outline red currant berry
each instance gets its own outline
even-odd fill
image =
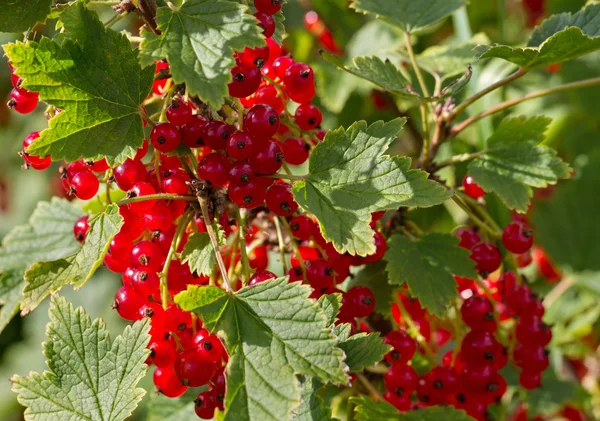
[[[387,390],[383,396],[386,401],[392,405],[397,409],[402,412],[410,410],[412,406],[412,402],[411,401],[410,396],[397,396],[394,392]]]
[[[469,228],[465,227],[459,227],[454,233],[454,235],[460,238],[458,246],[464,248],[468,250],[472,249],[475,245],[481,242],[481,237],[473,230]]]
[[[200,115],[192,115],[190,119],[187,123],[180,127],[179,131],[180,133],[182,143],[187,146],[191,148],[197,148],[205,145],[203,139],[204,133],[204,129],[208,121],[208,120]]]
[[[169,105],[166,111],[166,116],[169,122],[176,126],[181,126],[187,123],[191,120],[192,114],[192,109],[190,105],[186,102],[180,99],[176,99]]]
[[[141,147],[137,149],[136,156],[135,154],[134,160],[140,160],[145,157],[148,151],[149,146],[148,141],[144,139],[143,143]]]
[[[296,62],[289,56],[280,56],[275,59],[272,66],[276,77],[284,81],[285,73],[289,67]]]
[[[271,106],[264,104],[259,104],[252,107],[243,117],[244,127],[248,134],[254,139],[260,141],[268,140],[277,133],[280,122],[278,114]]]
[[[316,260],[320,258],[320,254],[315,248],[307,246],[300,245],[298,248],[300,253],[300,256],[304,262],[308,262]],[[294,250],[290,256],[291,266],[300,266],[300,260]]]
[[[113,309],[116,309],[120,317],[126,320],[133,321],[140,320],[141,318],[139,312],[140,309],[144,303],[143,297],[138,294],[131,286],[124,285],[117,290],[113,305]]]
[[[519,342],[525,345],[531,346],[538,345],[544,346],[548,344],[552,337],[551,329],[545,324],[543,322],[539,316],[531,315],[524,315],[519,318],[516,327],[516,337]]]
[[[136,183],[146,181],[147,172],[143,163],[139,160],[126,159],[126,161],[114,168],[113,174],[114,174],[115,181],[120,189],[126,191],[130,190]]]
[[[162,368],[170,366],[174,363],[176,355],[176,347],[175,343],[171,340],[160,338],[156,339],[152,339],[147,348],[150,350],[150,359],[155,366]]]
[[[249,162],[258,174],[274,174],[280,169],[284,161],[283,154],[280,147],[275,141],[268,140],[254,147],[254,155],[250,157]]]
[[[296,102],[302,104],[309,103],[313,99],[315,95],[314,74],[312,69],[309,65],[302,63],[293,63],[285,72],[284,78],[283,80],[286,87],[286,91],[291,99]]]
[[[233,132],[231,127],[226,123],[222,121],[217,120],[213,120],[205,125],[204,130],[204,137],[203,137],[205,145],[215,150],[225,150],[228,143],[229,139]]]
[[[194,401],[194,409],[196,414],[199,418],[209,420],[213,419],[215,411],[217,407],[217,399],[216,394],[213,390],[208,390],[200,393]]]
[[[389,368],[384,377],[384,383],[386,388],[398,396],[409,396],[417,389],[418,381],[418,376],[415,370],[411,366],[395,363]]]
[[[272,85],[265,85],[257,90],[254,96],[255,100],[255,104],[266,104],[270,106],[279,114],[280,114],[284,111],[285,107],[282,99],[279,95],[277,89]]]
[[[295,113],[295,120],[298,125],[301,129],[306,131],[314,129],[320,125],[322,121],[322,114],[318,107],[314,105],[309,103],[305,103],[298,107]]]
[[[181,170],[170,170],[164,173],[163,172],[162,185],[162,190],[166,193],[180,195],[185,195],[188,193],[189,189],[188,183],[190,182],[190,177],[185,171]]]
[[[153,127],[150,136],[150,140],[155,149],[159,150],[161,152],[166,153],[174,151],[180,143],[180,134],[176,126],[170,123],[159,123]]]
[[[541,373],[539,372],[523,370],[520,374],[519,378],[519,382],[522,387],[528,390],[533,390],[541,386]]]
[[[225,149],[227,153],[232,159],[237,160],[243,160],[248,158],[252,155],[253,151],[253,143],[251,138],[246,132],[242,130],[238,130],[232,134],[229,138]]]
[[[153,378],[154,383],[160,393],[170,398],[175,398],[184,394],[187,390],[187,386],[181,384],[180,380],[177,377],[172,366],[168,366],[163,368],[157,368],[154,373]]]
[[[519,268],[523,268],[527,267],[531,264],[533,260],[532,253],[530,252],[526,252],[524,253],[515,255],[516,260]]]
[[[311,286],[316,290],[320,290],[334,287],[334,278],[335,272],[329,262],[323,259],[316,259],[308,263],[307,270],[307,279]]]
[[[356,286],[347,291],[343,296],[343,304],[342,311],[355,318],[361,318],[368,317],[374,310],[376,303],[374,294],[368,287],[360,286]]]
[[[183,384],[190,387],[197,387],[202,386],[208,383],[215,372],[216,369],[214,364],[204,359],[202,355],[195,351],[185,351],[177,355],[174,365],[175,373],[180,380],[182,385]]]
[[[374,254],[369,255],[361,259],[363,263],[375,262],[381,260],[385,254],[387,250],[387,243],[385,238],[381,232],[374,230],[374,240],[376,249]]]
[[[8,103],[9,108],[13,109],[19,113],[24,114],[30,113],[35,110],[38,104],[39,100],[37,93],[32,93],[20,88],[14,88],[10,94],[10,99]]]
[[[474,295],[464,301],[461,307],[461,313],[463,321],[472,329],[477,330],[481,330],[494,333],[497,329],[494,314],[494,309],[489,300],[481,296]]]
[[[99,182],[97,177],[91,171],[87,170],[76,173],[73,177],[71,181],[71,186],[74,193],[79,199],[84,200],[88,200],[95,196],[99,189]]]
[[[133,276],[131,283],[132,287],[141,295],[145,297],[149,296],[153,294],[159,290],[160,284],[160,279],[156,273],[152,272],[148,272],[142,269],[135,269],[135,273]]]
[[[90,226],[88,221],[90,216],[86,215],[81,217],[75,222],[73,230],[74,235],[78,242],[83,243],[89,230]]]
[[[294,199],[291,185],[286,183],[276,183],[268,189],[266,196],[266,203],[269,210],[277,215],[286,217],[292,215],[297,210],[298,206]]]
[[[261,69],[269,60],[270,51],[268,46],[266,44],[265,46],[253,48],[246,47],[243,52],[237,54],[237,61],[240,63],[249,67],[255,67]]]
[[[139,311],[141,318],[146,318],[150,319],[153,328],[163,329],[165,324],[166,318],[166,314],[164,309],[159,303],[155,302],[148,302],[143,304]]]
[[[272,15],[280,11],[282,6],[283,0],[254,0],[254,5],[256,9],[260,12],[270,15]]]
[[[258,19],[259,23],[258,26],[263,29],[263,34],[266,38],[270,37],[274,34],[275,30],[275,22],[272,16],[261,12],[258,12],[253,15]]]
[[[431,386],[430,392],[433,399],[437,401],[441,401],[459,388],[460,384],[460,380],[458,375],[455,370],[449,367],[441,366],[437,366],[430,371],[427,376]]]
[[[166,84],[169,78],[170,77],[165,77],[165,78],[154,80],[152,87],[153,93],[157,95],[161,95],[165,94],[165,90]],[[158,61],[156,64],[155,75],[162,71],[167,75],[169,75],[168,71],[169,67],[168,63],[165,61]]]
[[[174,305],[169,306],[166,312],[166,326],[170,332],[182,332],[191,326],[192,322],[192,318],[190,313],[180,309],[177,305],[173,304]]]
[[[268,254],[268,247],[264,245],[258,246],[251,251],[248,256],[249,260],[250,267],[258,271],[262,271],[266,269],[268,265],[269,261]]]
[[[119,212],[124,221],[119,233],[126,237],[132,241],[139,237],[145,229],[145,225],[143,219],[141,219],[130,210],[128,206],[122,206],[119,208]]]
[[[156,192],[152,185],[146,182],[137,182],[127,193],[127,198],[136,198],[145,196],[154,195]],[[156,200],[152,199],[150,200],[143,200],[136,202],[130,203],[127,205],[130,211],[138,217],[142,217],[152,209],[156,202]]]
[[[198,175],[200,179],[208,181],[213,187],[224,187],[228,182],[228,175],[231,165],[230,161],[226,156],[216,153],[212,153],[202,158],[198,166]]]
[[[238,161],[232,165],[229,171],[228,178],[231,183],[234,183],[239,185],[243,185],[255,180],[255,175],[254,171],[252,167],[248,162],[242,161]]]
[[[538,266],[540,274],[544,277],[549,281],[556,281],[561,278],[561,274],[554,265],[549,257],[541,248],[535,247],[532,252],[532,257]]]
[[[587,419],[583,412],[576,408],[572,406],[565,406],[560,414],[562,417],[569,421],[587,421]]]
[[[470,198],[477,199],[484,196],[485,192],[473,179],[471,176],[464,176],[462,183],[465,192]]]
[[[491,273],[497,270],[500,266],[502,262],[502,256],[496,247],[490,243],[482,242],[472,247],[470,258],[476,263],[475,268],[481,273]]]
[[[405,364],[409,362],[415,354],[416,348],[416,344],[413,338],[404,331],[402,330],[397,330],[389,332],[384,338],[384,343],[392,346],[393,348],[385,357],[386,360],[391,363],[396,363]]]
[[[513,356],[516,364],[520,367],[529,371],[542,372],[549,366],[549,357],[548,359],[549,352],[545,349],[543,345],[538,345],[526,346],[519,343],[515,348]]]
[[[314,222],[307,216],[303,215],[299,215],[292,218],[289,222],[290,227],[291,231],[295,238],[302,240],[309,240],[313,235],[314,230],[315,226]]]
[[[254,67],[243,64],[238,64],[231,70],[232,82],[228,84],[228,91],[230,96],[237,98],[244,98],[253,94],[259,87],[262,79],[260,70]]]
[[[45,170],[51,165],[52,161],[51,157],[49,156],[43,158],[38,156],[31,155],[26,152],[28,147],[34,142],[34,140],[40,137],[39,132],[33,132],[28,135],[25,138],[22,145],[23,147],[22,156],[26,164],[37,170]]]
[[[466,364],[463,368],[461,375],[462,385],[466,392],[475,393],[483,393],[486,391],[488,384],[492,383],[496,374],[496,371],[492,364]]]
[[[282,151],[284,158],[286,162],[292,165],[300,165],[304,163],[308,159],[310,152],[310,147],[303,139],[295,137],[291,137],[280,143],[280,147]]]
[[[150,241],[141,241],[134,246],[131,252],[130,258],[131,264],[134,267],[142,269],[148,272],[159,272],[162,267],[163,262],[166,257],[158,245]]]
[[[240,207],[251,209],[257,207],[263,203],[266,195],[266,190],[260,185],[254,182],[250,182],[242,185],[233,183],[229,184],[228,193],[231,200]]]
[[[511,253],[520,254],[524,253],[530,250],[533,244],[533,230],[523,222],[518,221],[514,221],[505,226],[502,236],[502,241],[505,248]]]
[[[193,340],[196,350],[201,356],[205,360],[215,364],[221,360],[223,356],[224,350],[223,346],[219,338],[213,334],[206,334],[209,332],[202,328],[195,336]]]
[[[497,354],[502,350],[501,346],[495,339],[492,333],[478,330],[475,330],[468,333],[463,340],[461,350],[461,356],[463,359],[471,364],[486,364],[493,363]]]

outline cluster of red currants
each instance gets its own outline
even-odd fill
[[[39,94],[36,92],[32,92],[20,87],[22,80],[15,74],[15,69],[9,61],[9,65],[11,72],[11,80],[13,88],[10,94],[10,98],[7,104],[9,108],[14,110],[22,114],[27,114],[32,112],[37,107],[39,100]]]

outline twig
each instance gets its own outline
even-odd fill
[[[286,261],[285,252],[285,248],[281,226],[279,218],[275,217],[274,219],[277,235],[280,251],[280,256],[284,273],[285,274],[287,274],[288,270]]]
[[[474,222],[481,228],[493,237],[498,239],[501,235],[501,232],[495,230],[487,225],[486,222],[481,219],[470,209],[466,203],[465,203],[455,194],[452,199],[470,218]]]
[[[384,401],[384,399],[380,392],[376,389],[373,385],[366,377],[363,373],[356,373],[356,376],[359,381],[371,394],[373,398],[380,401]]]
[[[554,302],[558,298],[568,290],[573,284],[572,280],[568,277],[564,277],[558,284],[557,283],[549,293],[545,296],[543,301],[544,307],[549,308]]]
[[[149,200],[175,200],[196,201],[196,196],[186,196],[173,194],[161,193],[149,195],[135,197],[124,199],[118,202],[117,205],[121,206],[122,205]]]

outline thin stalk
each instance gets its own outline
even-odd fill
[[[106,198],[107,204],[111,204],[112,202],[110,192],[110,187],[111,183],[110,181],[113,175],[113,173],[112,168],[109,168],[109,169],[106,173],[105,181],[106,185]]]
[[[296,257],[299,261],[303,276],[303,281],[307,283],[307,276],[306,265],[302,257],[298,246],[295,240],[290,226],[286,219],[282,217],[279,217],[288,234],[288,236]]]
[[[160,152],[158,149],[154,149],[153,155],[154,165],[154,171],[157,181],[157,185],[160,186],[162,185],[161,175],[160,166]]]
[[[168,89],[167,93],[164,97],[164,101],[159,118],[159,122],[163,122],[166,121],[166,112],[168,107],[170,103],[175,89],[175,85],[173,84],[172,83],[172,79],[169,79],[166,85],[167,90]]]
[[[279,178],[284,179],[293,180],[297,181],[306,180],[307,176],[305,175],[301,176],[290,174],[284,174],[278,173],[276,174],[271,174],[263,175],[264,177],[275,178]]]
[[[426,102],[422,101],[420,103],[420,109],[422,121],[423,139],[423,144],[421,154],[421,163],[429,156],[430,146],[429,130],[428,113]]]
[[[207,198],[200,194],[198,194],[198,201],[200,205],[207,232],[211,241],[215,254],[218,265],[225,285],[225,289],[228,293],[232,293],[233,289],[230,282],[225,264],[221,255],[219,246],[216,235],[213,228],[212,222],[209,216]]]
[[[149,195],[134,197],[122,200],[117,203],[119,206],[131,203],[139,202],[149,200],[176,200],[195,201],[197,200],[195,196],[186,196],[173,194],[161,193]]]
[[[250,276],[251,269],[250,266],[246,248],[245,241],[241,241],[240,247],[242,268],[242,285],[245,286]],[[242,229],[245,229],[246,225],[246,213],[241,211],[240,208],[236,207],[238,224],[240,233]]]
[[[402,316],[402,320],[405,321],[409,328],[409,330],[415,337],[417,341],[423,348],[427,357],[431,361],[429,362],[435,363],[435,355],[429,345],[429,344],[416,325],[400,299],[398,298],[397,294],[394,294],[394,303],[396,303],[400,311]]]
[[[380,393],[366,377],[363,373],[356,373],[356,376],[360,383],[369,391],[373,398],[380,401],[384,401],[383,397]]]
[[[474,222],[482,229],[486,231],[490,235],[495,238],[499,238],[501,236],[501,232],[495,230],[487,225],[485,221],[484,221],[479,217],[455,194],[452,199],[470,218]]]
[[[142,119],[148,123],[151,127],[154,127],[156,124],[154,122],[147,114],[144,110],[140,108],[138,111]]]
[[[439,170],[448,166],[454,165],[458,163],[466,162],[477,158],[483,155],[485,151],[481,151],[473,153],[467,153],[455,155],[448,159],[438,163],[431,169],[431,172],[435,172]]]
[[[96,5],[111,5],[109,6],[117,5],[121,3],[121,1],[89,1],[85,4],[89,6]]]
[[[429,97],[430,95],[428,90],[420,68],[417,64],[413,49],[411,43],[410,34],[404,31],[404,39],[406,47],[413,69],[414,70],[421,88],[422,92],[424,96]]]
[[[104,24],[105,27],[108,28],[112,27],[113,25],[122,19],[127,16],[127,13],[123,13],[125,14],[117,14]]]
[[[451,130],[449,137],[455,136],[469,126],[478,121],[486,117],[531,99],[533,99],[560,92],[572,89],[576,89],[600,85],[600,77],[576,82],[568,83],[551,88],[545,89],[528,94],[521,97],[503,102],[487,110],[464,121]]]
[[[168,306],[169,297],[168,284],[168,271],[172,260],[178,248],[186,228],[193,215],[193,210],[188,210],[181,219],[178,224],[166,258],[163,270],[160,275],[160,287],[162,306],[166,310]]]
[[[276,229],[277,235],[280,251],[280,256],[284,273],[285,274],[287,274],[288,270],[287,265],[285,254],[285,248],[282,230],[281,228],[281,224],[279,218],[274,218],[274,221]]]
[[[511,82],[520,78],[529,72],[521,67],[515,72],[491,85],[479,92],[466,99],[454,109],[454,111],[450,114],[446,120],[447,122],[451,122],[455,120],[462,112],[472,104],[484,96],[503,86],[504,86]]]

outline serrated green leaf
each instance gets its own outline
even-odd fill
[[[292,412],[291,421],[338,421],[332,417],[331,408],[327,407],[319,394],[322,384],[317,380],[311,377],[300,376],[299,380],[301,384],[301,402],[299,407]]]
[[[37,23],[43,23],[50,13],[53,2],[52,0],[31,0],[27,1],[19,0],[6,0],[2,2],[2,18],[0,21],[0,32],[23,32],[29,29]]]
[[[144,139],[142,123],[138,110],[150,90],[153,79],[153,69],[140,70],[137,50],[133,50],[126,36],[105,28],[95,12],[88,10],[81,1],[65,9],[61,16],[66,31],[61,44],[47,38],[34,42],[7,44],[4,49],[20,77],[24,78],[23,87],[40,93],[40,99],[64,111],[49,120],[49,128],[42,131],[40,137],[29,147],[28,152],[43,156],[49,155],[55,160],[75,161],[80,158],[98,160],[106,157],[110,165],[124,161],[129,156],[133,156]]]
[[[540,387],[528,392],[525,396],[529,415],[533,417],[540,415],[550,416],[558,411],[567,403],[575,401],[581,396],[587,394],[580,384],[570,381],[559,380],[553,370],[546,370],[542,375],[542,382]]]
[[[552,16],[540,24],[532,34],[526,47],[522,48],[496,44],[489,46],[479,46],[478,51],[479,58],[501,58],[527,69],[542,67],[574,59],[580,56],[596,51],[600,49],[600,3],[591,3],[575,14],[567,13]]]
[[[316,216],[322,233],[325,239],[332,242],[339,252],[364,256],[375,252],[374,235],[370,226],[371,212],[403,206],[417,206],[426,207],[436,205],[451,197],[451,193],[436,182],[427,179],[427,172],[410,169],[411,162],[409,157],[381,156],[402,128],[406,120],[399,118],[386,123],[379,121],[369,126],[363,121],[359,121],[347,129],[339,128],[328,132],[324,140],[314,149],[309,161],[309,174],[304,181],[296,182],[293,188],[294,196],[299,205]]]
[[[66,257],[76,252],[80,247],[73,234],[73,227],[77,219],[83,215],[81,211],[64,199],[54,198],[49,202],[39,202],[31,216],[28,225],[16,227],[4,238],[0,250],[0,271],[5,271],[28,268],[31,264],[41,261],[50,261]]]
[[[101,319],[91,320],[90,316],[81,308],[76,309],[62,297],[53,296],[49,310],[50,320],[47,329],[48,340],[43,345],[49,371],[42,374],[32,373],[28,377],[12,376],[12,391],[18,394],[17,398],[20,404],[27,408],[24,415],[26,421],[82,420],[89,421],[120,421],[126,419],[133,411],[145,393],[144,389],[135,387],[146,372],[145,361],[149,352],[146,348],[150,338],[148,334],[150,326],[148,321],[137,322],[132,326],[128,326],[123,333],[112,341],[105,324]]]
[[[406,32],[414,32],[423,29],[440,21],[450,15],[455,11],[466,4],[466,0],[421,0],[417,1],[411,0],[356,0],[350,5],[358,12],[373,15],[381,19],[398,26]]]
[[[456,275],[473,279],[478,276],[474,268],[474,263],[469,257],[469,251],[458,246],[458,238],[449,234],[432,233],[425,235],[419,239],[412,240],[405,236],[400,234],[395,235],[390,238],[387,251],[384,258],[387,262],[387,267],[390,283],[399,285],[407,284],[415,297],[419,299],[420,303],[432,313],[439,316],[443,314],[446,306],[451,299],[457,296],[456,283],[452,275]]]
[[[351,397],[350,399],[355,405],[355,417],[357,421],[454,421],[474,421],[474,419],[467,415],[465,411],[453,409],[452,407],[442,406],[434,406],[403,412],[398,412],[393,406],[386,402],[377,402],[367,396]]]
[[[123,220],[118,211],[118,206],[113,204],[108,207],[105,212],[90,222],[90,227],[84,243],[75,254],[65,258],[53,261],[37,263],[24,273],[26,285],[23,291],[24,295],[21,307],[21,314],[25,315],[34,309],[48,296],[70,283],[75,283],[75,288],[79,288],[85,284],[101,264],[113,237],[119,231]]]
[[[211,275],[216,263],[216,255],[211,243],[210,236],[206,233],[195,233],[190,236],[182,252],[181,257],[182,263],[188,263],[191,271],[203,275],[209,276]]]
[[[0,273],[0,333],[7,326],[10,321],[18,312],[23,294],[24,281],[22,271],[10,271],[5,273]]]
[[[157,394],[151,397],[148,406],[148,413],[146,421],[173,421],[192,420],[197,418],[194,408],[194,400],[199,391],[195,390],[191,393],[187,393],[179,398],[169,398],[161,394]]]
[[[316,305],[314,300],[308,299],[310,288],[298,283],[289,284],[284,277],[241,289],[231,295],[216,287],[205,287],[189,286],[187,290],[177,295],[174,300],[184,310],[198,312],[206,328],[222,336],[229,354],[229,362],[226,373],[227,387],[225,402],[226,411],[216,417],[219,420],[277,421],[289,419],[291,411],[299,404],[300,392],[295,375],[300,374],[314,377],[325,382],[345,383],[347,379],[342,361],[343,353],[336,347],[337,341],[328,327],[325,314]]]
[[[554,149],[538,144],[543,140],[545,131],[551,120],[545,117],[520,117],[504,119],[494,133],[487,142],[487,149],[483,155],[469,163],[468,172],[485,191],[496,193],[509,208],[523,213],[527,211],[532,194],[532,187],[543,188],[558,181],[569,177],[570,167],[557,156]]]
[[[600,181],[600,153],[576,162],[575,176],[567,182],[559,184],[550,198],[537,201],[533,210],[532,220],[536,228],[535,239],[551,257],[556,264],[576,272],[586,270],[600,270],[600,240],[600,226],[597,222],[597,210],[600,206],[600,197],[597,192]]]
[[[364,368],[381,361],[384,356],[392,349],[389,345],[384,344],[378,331],[374,333],[358,333],[351,336],[337,346],[342,349],[346,355],[345,362],[348,366],[350,372],[361,372]]]
[[[327,318],[327,324],[332,325],[336,319],[342,304],[342,295],[339,293],[335,293],[333,294],[325,294],[320,297],[317,302],[317,306],[324,312]]]
[[[215,109],[221,108],[228,93],[227,85],[232,79],[230,71],[234,66],[233,51],[242,51],[246,47],[255,47],[264,45],[265,41],[254,17],[246,12],[247,8],[239,3],[223,0],[189,0],[179,8],[159,7],[156,20],[162,34],[158,36],[149,32],[144,32],[144,40],[141,45],[141,60],[143,65],[150,65],[153,61],[167,58],[174,83],[185,83],[190,95],[196,95]]]

